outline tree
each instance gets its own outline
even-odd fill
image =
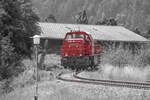
[[[79,24],[88,24],[88,18],[86,12],[86,10],[83,11],[78,13],[76,17],[76,23]]]
[[[97,25],[107,25],[114,26],[118,25],[117,22],[118,21],[114,18],[104,18],[100,20],[95,23]]]
[[[139,29],[139,28],[136,27],[133,31],[134,32],[140,35],[141,35],[141,33]]]
[[[54,15],[52,14],[51,14],[44,20],[47,22],[52,22],[56,23],[57,21]]]
[[[14,48],[16,52],[22,55],[30,55],[31,53],[30,48],[32,45],[32,40],[28,37],[32,37],[34,34],[38,34],[39,33],[38,29],[39,30],[36,24],[39,19],[36,15],[32,10],[32,6],[29,0],[3,0],[2,2],[1,0],[2,7],[5,12],[5,16],[4,13],[1,18],[1,20],[3,23],[2,27],[3,30],[0,31],[1,32],[3,37],[5,36],[9,36]]]
[[[32,53],[31,49],[32,45],[32,39],[29,38],[35,34],[39,34],[40,31],[38,25],[37,27],[37,23],[39,19],[36,14],[32,11],[32,6],[29,0],[1,0],[0,3],[0,44],[0,51],[1,49],[0,55],[1,59],[0,60],[0,76],[4,76],[1,78],[8,78],[16,73],[22,70],[20,69],[16,66],[20,64],[21,57],[26,56],[30,57],[31,53]]]
[[[146,33],[144,37],[148,39],[150,39],[150,28]]]

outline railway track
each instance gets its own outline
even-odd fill
[[[61,73],[56,77],[60,80],[70,82],[75,82],[87,84],[103,85],[108,86],[124,87],[130,88],[141,89],[150,90],[150,83],[146,82],[136,82],[122,81],[109,80],[105,80],[91,79],[78,76],[79,73],[75,73],[71,76],[74,78],[70,78],[70,79],[62,77],[63,73]]]

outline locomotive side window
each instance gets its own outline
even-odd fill
[[[68,34],[66,38],[66,40],[73,38],[73,34]]]
[[[86,41],[90,42],[90,39],[88,35],[86,35]]]

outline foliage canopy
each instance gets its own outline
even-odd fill
[[[3,78],[7,78],[11,76],[13,74],[9,74],[15,72],[20,71],[17,66],[20,64],[20,61],[22,57],[26,56],[30,57],[31,53],[32,41],[33,40],[29,38],[31,37],[35,34],[39,34],[40,31],[38,25],[37,27],[37,23],[39,20],[38,16],[33,12],[33,10],[32,5],[29,0],[1,0],[0,3],[0,44],[0,58],[1,56],[0,63],[0,71],[1,69],[0,76]]]

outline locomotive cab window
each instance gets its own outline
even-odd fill
[[[84,39],[84,34],[77,34],[73,33],[75,34],[69,34],[66,36],[66,40],[73,39],[77,39],[75,38],[80,39]]]

